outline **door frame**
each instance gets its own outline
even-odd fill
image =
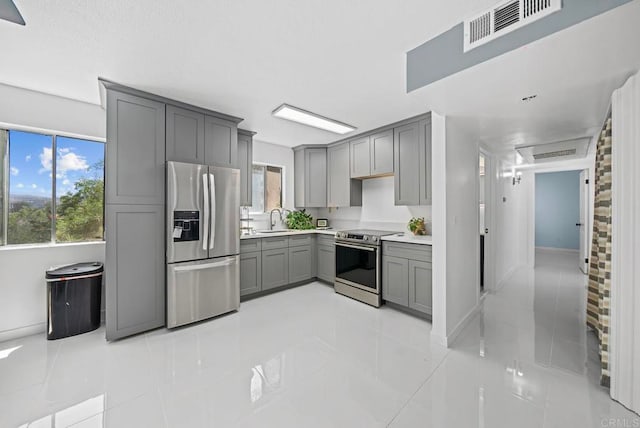
[[[588,170],[589,183],[594,183],[594,177],[595,153],[589,153],[586,158],[578,160],[572,160],[554,163],[549,165],[537,165],[532,168],[525,168],[519,169],[524,173],[522,181],[528,183],[528,199],[527,203],[529,211],[528,221],[527,256],[527,265],[535,268],[535,174],[542,173],[584,170]],[[587,221],[587,231],[588,235],[587,248],[587,254],[591,254],[592,234],[593,227],[594,193],[594,186],[590,186],[588,194],[589,214]]]
[[[496,253],[495,242],[495,207],[496,203],[495,198],[497,182],[496,164],[497,166],[496,158],[491,152],[484,147],[480,145],[478,155],[478,161],[481,155],[485,160],[485,178],[484,182],[485,216],[485,227],[490,231],[485,235],[484,260],[484,292],[495,291],[497,286],[495,276],[495,257]],[[479,211],[480,199],[480,177],[478,169],[477,174],[478,183],[477,186],[477,205]],[[478,232],[480,229],[480,216],[478,216]],[[478,291],[479,289],[480,277],[478,272]],[[480,238],[478,235],[478,249]]]

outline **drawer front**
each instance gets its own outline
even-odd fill
[[[278,249],[283,248],[287,248],[289,245],[289,236],[282,236],[278,237],[264,238],[262,240],[262,250]]]
[[[261,242],[262,240],[259,238],[251,238],[253,239],[248,239],[240,240],[240,253],[247,253],[252,252],[261,251],[262,247]]]
[[[397,257],[420,261],[428,262],[432,262],[432,249],[430,245],[414,244],[408,244],[392,242],[383,242],[383,247],[382,252],[383,256],[388,256]]]
[[[318,245],[329,245],[333,246],[335,243],[335,239],[333,236],[327,235],[317,235],[317,239]]]
[[[310,234],[307,234],[303,235],[297,235],[289,236],[289,242],[288,246],[291,247],[310,245],[311,245],[313,236]]]

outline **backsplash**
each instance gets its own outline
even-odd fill
[[[328,208],[317,209],[317,216],[321,218],[328,218],[330,226],[335,229],[345,229],[359,227],[366,227],[378,229],[403,231],[408,233],[407,224],[412,217],[424,217],[428,232],[431,234],[431,206],[394,206],[394,177],[383,177],[363,180],[362,197],[362,207],[351,207],[327,209]]]

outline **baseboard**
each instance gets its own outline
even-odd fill
[[[504,286],[506,282],[513,274],[516,270],[522,266],[523,265],[515,265],[517,266],[512,266],[497,284],[495,290],[491,291],[497,292],[501,290]]]
[[[32,325],[4,331],[0,332],[0,342],[3,342],[23,337],[42,333],[46,333],[46,322],[45,322]]]
[[[474,307],[456,326],[451,333],[446,336],[437,335],[432,333],[431,338],[431,342],[446,348],[450,348],[461,333],[480,311],[481,306],[479,301]]]
[[[480,311],[481,306],[479,301],[464,318],[458,323],[454,329],[446,338],[447,347],[451,347],[460,334],[465,328]]]
[[[535,247],[535,251],[540,251],[557,252],[575,254],[579,254],[579,250],[577,249],[553,248],[555,247]]]
[[[311,278],[311,279],[289,284],[258,292],[251,294],[240,296],[240,301],[243,302],[251,300],[257,298],[272,294],[282,291],[316,282],[316,278]]]

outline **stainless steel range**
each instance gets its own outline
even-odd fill
[[[398,233],[391,231],[367,230],[350,230],[336,233],[335,249],[336,265],[336,274],[334,286],[336,292],[376,307],[381,306],[381,237]]]

